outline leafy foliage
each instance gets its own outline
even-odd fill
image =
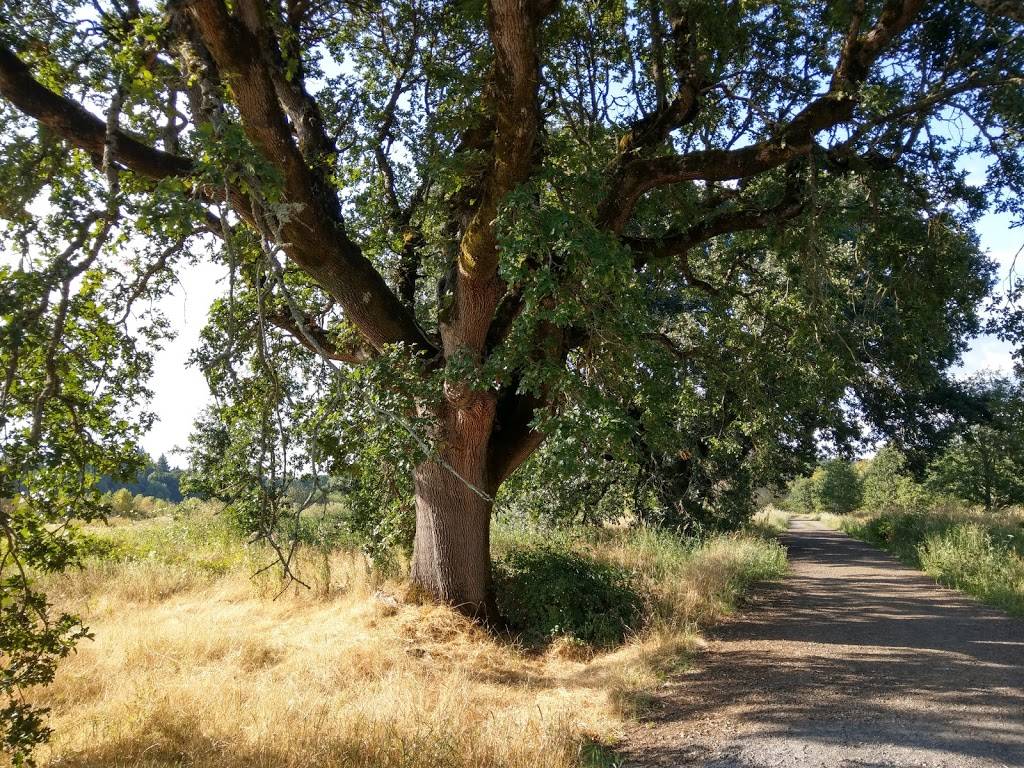
[[[1004,378],[981,376],[969,383],[974,395],[982,404],[984,416],[962,430],[928,468],[926,486],[933,491],[984,505],[988,509],[1007,505],[1024,503],[1024,398],[1020,383]]]
[[[99,480],[98,489],[108,493],[116,493],[121,490],[125,490],[132,494],[160,499],[172,503],[180,502],[183,498],[180,488],[182,470],[172,467],[165,456],[161,455],[155,462],[145,456],[145,466],[140,469],[132,480],[121,481],[105,476]]]
[[[814,484],[811,477],[802,476],[793,479],[789,484],[787,494],[784,501],[786,508],[798,514],[809,515],[816,512],[814,488]]]
[[[865,469],[863,481],[863,505],[866,510],[873,512],[910,512],[923,510],[933,501],[932,496],[916,481],[907,468],[907,458],[895,447],[887,445],[882,447],[871,460]]]
[[[644,619],[644,608],[641,596],[627,571],[618,566],[596,560],[556,543],[512,550],[495,563],[495,576],[501,608],[513,629],[521,633],[523,640],[530,644],[547,643],[559,637],[569,638],[600,649],[620,644],[628,632],[640,629]]]
[[[848,461],[841,459],[833,459],[823,463],[809,476],[798,477],[790,483],[785,502],[789,509],[800,514],[846,514],[860,507],[863,495],[862,480],[856,468]]]
[[[815,507],[817,511],[835,514],[846,514],[856,509],[861,505],[862,495],[862,487],[861,480],[856,470],[850,462],[840,459],[834,459],[825,463],[817,469],[811,479]]]
[[[34,586],[33,575],[62,570],[78,562],[78,539],[71,521],[101,518],[106,511],[98,485],[99,472],[122,477],[134,473],[140,462],[133,442],[150,421],[134,407],[147,393],[141,382],[149,370],[150,356],[108,318],[108,307],[116,311],[119,301],[106,290],[92,265],[104,241],[96,233],[86,232],[96,238],[82,261],[73,262],[68,251],[53,255],[62,245],[57,241],[40,256],[41,269],[0,267],[0,310],[4,321],[0,329],[0,367],[8,374],[0,392],[0,603],[0,695],[4,696],[2,735],[16,762],[27,762],[30,749],[46,736],[39,710],[23,700],[22,689],[50,681],[56,665],[87,632],[74,615],[53,612],[47,600]]]

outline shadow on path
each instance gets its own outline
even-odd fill
[[[958,768],[1009,766],[1024,768],[1024,623],[933,583],[930,579],[871,547],[811,521],[797,519],[782,540],[789,550],[791,573],[783,582],[757,590],[745,615],[721,627],[691,670],[667,684],[647,721],[631,736],[626,757],[632,765],[697,765],[718,768],[776,766],[840,766],[844,767],[927,766]]]

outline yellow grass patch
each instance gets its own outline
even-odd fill
[[[235,567],[223,573],[195,571],[187,563],[94,561],[85,570],[53,580],[47,588],[63,607],[82,612],[95,636],[61,665],[56,681],[38,699],[51,708],[52,741],[39,755],[43,766],[206,766],[218,768],[272,766],[577,766],[595,743],[612,744],[642,698],[698,639],[694,625],[714,620],[730,607],[739,574],[773,545],[750,536],[716,539],[661,574],[644,573],[644,546],[610,539],[598,546],[600,555],[637,568],[645,579],[656,579],[657,614],[650,628],[613,652],[590,656],[571,644],[557,643],[540,656],[490,636],[447,608],[402,603],[400,583],[376,583],[357,553],[336,553],[329,563],[306,563],[308,573],[331,574],[313,592],[294,588],[275,600],[269,579],[251,579],[252,567]]]

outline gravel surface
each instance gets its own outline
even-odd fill
[[[744,614],[719,627],[688,670],[663,686],[648,716],[626,739],[625,761],[628,766],[704,766],[708,768],[864,768],[901,767],[961,768],[1024,767],[1024,622],[942,587],[883,553],[811,520],[796,519],[782,539],[789,551],[792,570],[784,581],[755,591]]]

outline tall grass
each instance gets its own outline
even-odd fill
[[[773,536],[788,529],[793,513],[779,508],[772,504],[768,504],[757,512],[747,524],[747,528],[762,535]]]
[[[559,533],[566,548],[631,571],[652,613],[643,628],[610,652],[581,652],[577,644],[556,642],[539,653],[486,633],[447,608],[404,602],[402,579],[381,577],[356,551],[302,552],[296,567],[315,589],[292,587],[275,599],[281,586],[269,572],[253,579],[266,554],[231,537],[217,517],[198,513],[193,518],[153,520],[94,530],[95,554],[80,571],[51,578],[46,588],[66,607],[83,612],[95,636],[62,664],[55,682],[38,696],[52,711],[53,740],[41,756],[43,765],[73,768],[113,766],[221,768],[307,766],[561,767],[598,762],[667,671],[700,642],[698,629],[730,611],[751,581],[775,577],[785,569],[784,553],[776,543],[746,534],[689,544],[646,530]],[[530,532],[499,527],[495,535],[495,555],[527,545]]]
[[[997,513],[982,510],[947,506],[926,511],[900,513],[894,512],[838,518],[824,521],[835,527],[840,527],[852,535],[891,552],[904,562],[922,569],[940,583],[965,592],[1016,615],[1024,615],[1024,515],[1019,511],[1010,510]]]

